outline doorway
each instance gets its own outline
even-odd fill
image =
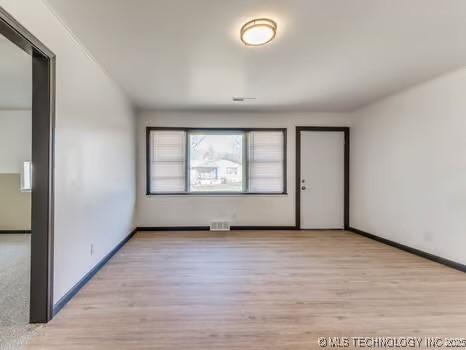
[[[298,229],[347,229],[349,225],[349,127],[297,127],[296,132],[296,225]]]
[[[16,337],[30,332],[35,327],[29,324],[30,284],[31,206],[30,162],[31,158],[32,86],[32,57],[26,53],[0,34],[0,311],[0,349],[15,349],[21,344]]]
[[[30,255],[30,290],[29,323],[46,323],[52,318],[53,242],[53,191],[54,185],[53,176],[55,93],[55,55],[0,6],[0,35],[26,53],[31,57],[32,90],[31,113],[31,148],[30,163],[31,171],[30,228],[31,232]]]

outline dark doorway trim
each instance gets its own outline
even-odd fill
[[[350,127],[336,127],[304,126],[296,126],[296,182],[295,186],[296,196],[295,194],[296,202],[295,206],[296,210],[296,217],[295,221],[296,225],[296,229],[301,229],[301,193],[300,189],[301,185],[301,132],[304,131],[337,132],[344,132],[345,143],[344,154],[344,228],[345,230],[349,228],[350,199],[349,180],[350,175],[349,171],[350,157]]]
[[[53,292],[53,222],[54,214],[53,205],[54,173],[54,132],[55,110],[55,55],[43,44],[0,6],[0,33],[23,50],[32,56],[32,87],[33,91],[32,112],[32,161],[34,174],[33,181],[31,220],[31,272],[30,295],[30,323],[46,323],[52,318]]]

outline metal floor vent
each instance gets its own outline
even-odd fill
[[[210,231],[229,231],[230,229],[230,223],[227,221],[214,221],[210,223]]]

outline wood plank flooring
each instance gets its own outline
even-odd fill
[[[28,349],[86,350],[95,349],[226,350],[283,350],[306,350],[319,348],[317,341],[319,337],[354,336],[447,336],[466,337],[466,274],[360,236],[343,231],[239,231],[226,233],[197,232],[139,233],[120,251],[55,319],[41,329]]]

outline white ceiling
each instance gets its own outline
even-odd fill
[[[31,109],[32,103],[32,57],[12,43],[0,34],[0,110],[10,110]]]
[[[404,88],[466,65],[466,0],[200,0],[47,0],[58,15],[125,91],[139,109],[297,109],[319,111],[350,111]],[[241,44],[238,33],[242,24],[255,17],[268,17],[277,21],[279,26],[276,40],[267,46],[256,48],[246,47]],[[241,103],[231,102],[233,96],[254,97],[258,100]]]

